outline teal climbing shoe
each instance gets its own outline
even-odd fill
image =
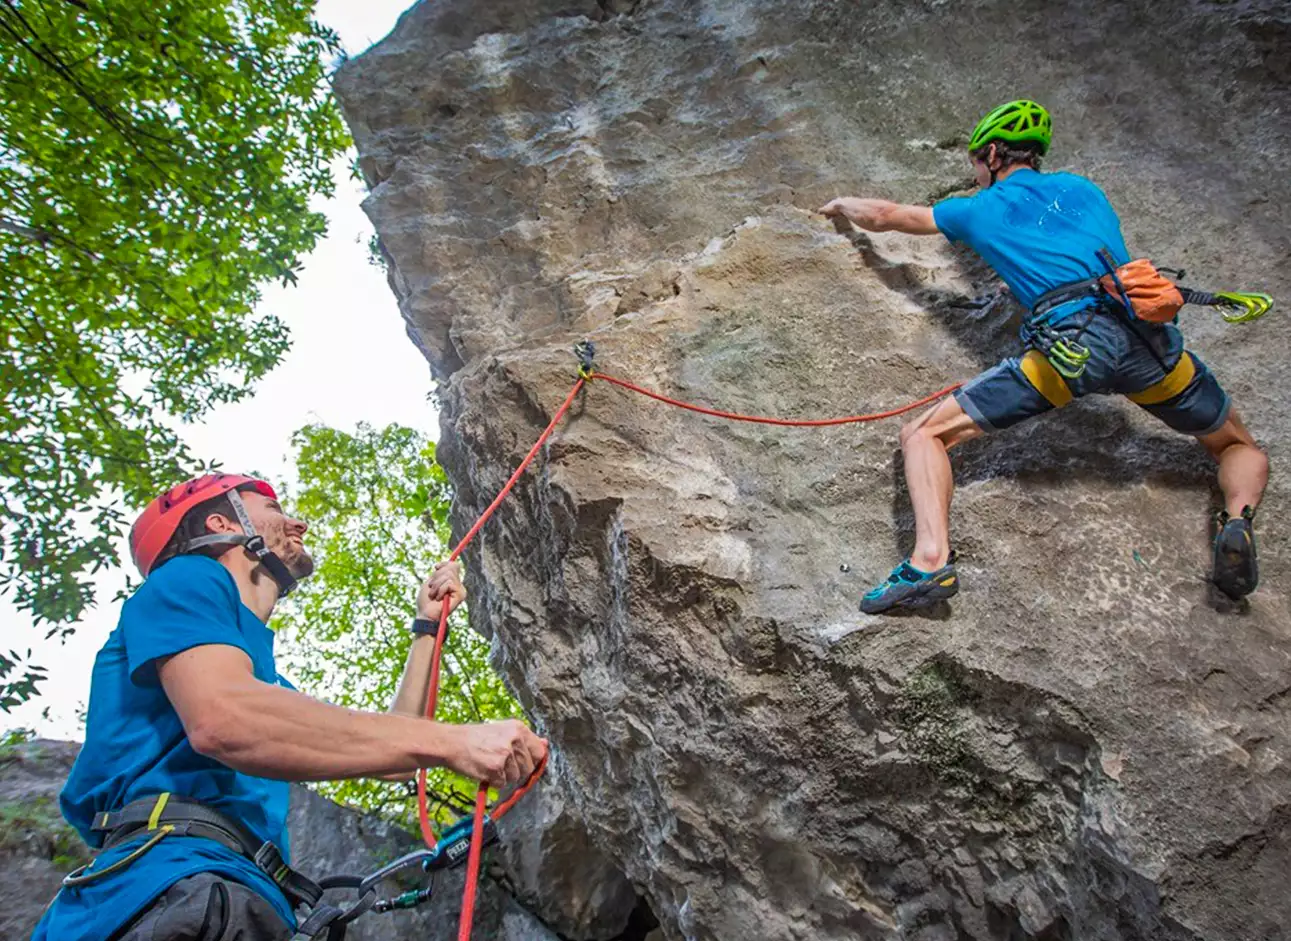
[[[866,614],[876,614],[897,608],[917,608],[926,607],[954,596],[959,591],[959,583],[954,564],[956,555],[952,552],[946,565],[930,573],[915,568],[908,559],[899,564],[886,580],[863,596],[860,605],[860,610]]]
[[[1254,510],[1246,506],[1239,517],[1232,519],[1226,511],[1221,511],[1219,518],[1220,528],[1215,540],[1212,579],[1217,588],[1231,599],[1238,600],[1254,591],[1258,583],[1258,568],[1256,546],[1253,531]]]

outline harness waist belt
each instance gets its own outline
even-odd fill
[[[1099,279],[1096,277],[1059,286],[1041,295],[1033,304],[1028,319],[1034,322],[1039,320],[1055,308],[1067,302],[1086,297],[1097,297],[1103,294]]]
[[[156,797],[138,799],[120,810],[96,814],[90,830],[106,833],[102,849],[107,849],[144,834],[155,834],[150,846],[164,836],[184,836],[210,839],[250,860],[281,889],[293,906],[318,904],[324,891],[318,884],[288,866],[274,843],[257,839],[239,821],[200,802],[164,793]]]

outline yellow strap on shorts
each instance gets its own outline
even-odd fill
[[[1196,368],[1192,356],[1185,351],[1174,368],[1160,381],[1138,392],[1126,395],[1129,400],[1140,405],[1154,405],[1163,403],[1181,394],[1192,381],[1196,373]]]
[[[1020,361],[1020,369],[1033,387],[1056,408],[1064,407],[1073,400],[1073,395],[1063,378],[1043,354],[1034,349],[1028,351]]]

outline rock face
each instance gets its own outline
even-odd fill
[[[36,741],[0,751],[0,872],[0,939],[27,939],[67,872],[89,859],[89,853],[78,835],[61,818],[57,800],[79,748],[75,743]],[[288,826],[294,859],[301,870],[314,877],[343,872],[366,873],[420,846],[420,842],[385,822],[351,812],[303,788],[293,788]],[[443,938],[456,937],[464,876],[460,869],[435,879],[436,898],[417,910],[363,916],[351,925],[346,937],[355,941],[398,941],[409,938]],[[505,941],[557,941],[557,936],[490,877],[481,881],[474,922],[474,936]],[[353,900],[339,895],[337,904]],[[402,889],[386,886],[395,895]]]
[[[58,794],[79,749],[71,743],[42,742],[0,749],[0,872],[5,873],[0,885],[0,937],[7,939],[27,939],[48,903],[57,892],[64,874],[89,860],[87,849],[77,833],[62,820],[58,805]]]
[[[965,585],[946,613],[877,620],[858,614],[856,600],[913,544],[894,422],[813,430],[726,423],[668,408],[597,381],[584,390],[542,458],[468,552],[474,626],[494,639],[496,660],[557,750],[547,784],[647,901],[669,941],[828,939],[1121,939],[1247,941],[1291,937],[1291,629],[1284,475],[1291,434],[1282,358],[1291,336],[1279,313],[1239,329],[1195,308],[1183,320],[1190,344],[1215,370],[1275,463],[1259,523],[1263,587],[1240,610],[1218,604],[1204,580],[1216,490],[1205,452],[1121,400],[1086,401],[957,450],[953,536]],[[336,83],[372,192],[367,201],[410,332],[442,383],[443,458],[457,490],[459,535],[492,498],[574,383],[573,341],[594,338],[599,368],[674,396],[748,413],[819,417],[893,407],[967,377],[1017,350],[1015,309],[964,305],[995,290],[989,270],[939,237],[840,234],[810,211],[837,194],[928,201],[967,188],[966,132],[989,106],[1023,94],[1041,99],[1057,116],[1052,166],[1086,173],[1110,193],[1134,252],[1186,268],[1195,286],[1244,286],[1291,299],[1290,16],[1284,3],[832,2],[825,0],[440,0],[415,6],[386,40],[339,71]]]

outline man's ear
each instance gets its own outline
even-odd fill
[[[209,533],[218,534],[237,532],[242,531],[233,522],[223,515],[218,513],[211,513],[206,517],[205,522],[206,529]]]
[[[998,169],[996,165],[998,159],[1002,164],[1002,161],[999,157],[997,151],[997,144],[993,142],[989,146],[989,151],[987,159],[987,165],[989,169],[994,170]]]

